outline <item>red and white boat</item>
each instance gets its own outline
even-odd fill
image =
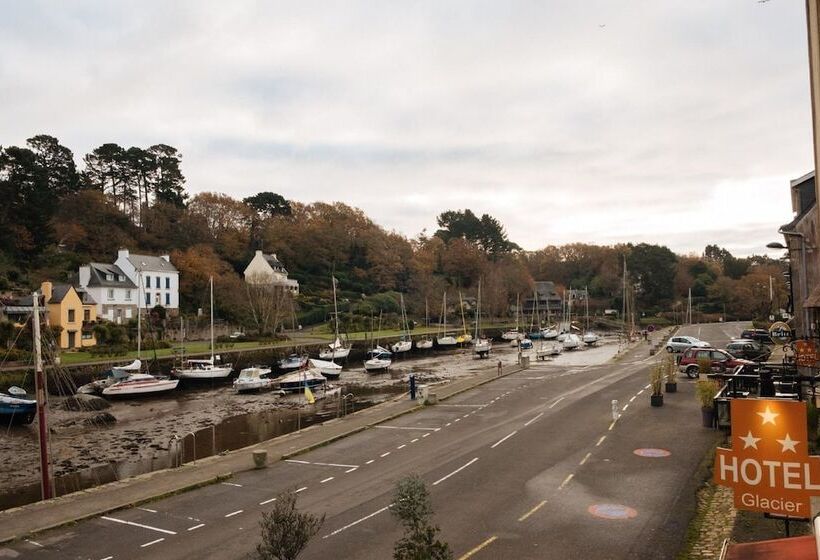
[[[179,383],[179,379],[172,379],[168,377],[163,377],[140,373],[135,373],[103,389],[102,394],[107,397],[130,396],[159,393],[175,389]]]

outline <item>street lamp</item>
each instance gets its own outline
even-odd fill
[[[806,246],[805,237],[802,233],[786,231],[781,229],[777,232],[785,236],[797,237],[800,241],[801,261],[801,288],[803,301],[801,306],[803,318],[803,336],[808,338],[809,326],[808,310],[805,304],[808,297],[808,271],[806,265]],[[779,242],[772,242],[767,244],[767,248],[776,249],[783,249],[790,251],[789,247],[785,246]],[[792,301],[794,305],[794,298],[792,292]]]

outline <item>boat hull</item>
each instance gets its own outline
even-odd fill
[[[310,362],[313,367],[319,370],[320,373],[325,377],[329,379],[339,379],[343,367],[331,361],[330,362],[321,360],[311,359]]]
[[[2,396],[0,399],[0,425],[15,425],[30,424],[36,416],[36,401],[28,399],[23,399],[12,397]]]
[[[367,372],[387,370],[390,366],[392,364],[392,360],[387,359],[373,358],[364,362],[364,367]]]
[[[391,351],[395,353],[401,353],[409,351],[412,347],[412,341],[401,341],[394,344],[390,347]]]
[[[324,350],[319,353],[319,358],[324,360],[343,359],[348,357],[350,353],[350,348],[338,348],[334,350]]]
[[[424,340],[422,340],[416,341],[416,345],[417,349],[431,349],[433,346],[433,341],[428,339]]]
[[[224,366],[215,366],[211,368],[201,369],[178,369],[173,372],[175,376],[181,379],[204,379],[227,378],[231,373],[233,368],[229,365]]]
[[[442,337],[439,337],[435,340],[438,346],[453,346],[458,343],[456,338],[452,336],[446,336]]]
[[[107,397],[122,397],[146,395],[161,393],[173,390],[178,386],[179,380],[166,378],[156,378],[153,380],[144,380],[132,381],[126,380],[120,381],[107,388],[103,389],[102,394]]]

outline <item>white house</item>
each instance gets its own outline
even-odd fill
[[[244,271],[244,275],[246,283],[253,284],[269,284],[285,287],[295,295],[299,293],[299,284],[297,280],[288,279],[288,272],[277,258],[276,254],[265,254],[261,251],[257,250],[254,257]]]
[[[169,255],[156,256],[136,254],[130,254],[127,249],[120,249],[115,263],[137,287],[138,295],[137,302],[144,309],[150,309],[157,305],[164,307],[172,314],[178,313],[179,305],[179,272],[170,261]]]
[[[136,318],[138,297],[136,284],[116,265],[101,263],[90,263],[79,267],[79,286],[85,290],[96,303],[97,317],[118,323],[124,322],[132,318]]]

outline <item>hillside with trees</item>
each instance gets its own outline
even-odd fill
[[[308,325],[327,321],[331,307],[331,275],[337,278],[344,321],[349,329],[368,327],[370,314],[398,312],[398,292],[404,293],[412,317],[423,321],[426,305],[435,320],[445,289],[457,303],[457,292],[474,297],[481,278],[485,312],[494,317],[508,317],[517,294],[531,294],[535,280],[553,280],[559,289],[588,287],[594,312],[621,306],[624,261],[628,268],[639,311],[648,315],[680,313],[690,288],[699,311],[746,319],[768,317],[771,307],[785,307],[787,298],[783,263],[763,257],[737,258],[718,246],[708,245],[702,255],[677,255],[665,247],[647,243],[606,246],[575,244],[525,251],[508,238],[501,222],[489,215],[478,216],[469,209],[445,210],[437,217],[438,231],[410,239],[378,225],[360,210],[339,202],[299,203],[267,190],[241,200],[220,192],[187,193],[181,153],[172,146],[124,147],[109,142],[84,155],[79,169],[72,151],[50,135],[31,137],[24,147],[0,147],[0,224],[0,292],[29,291],[46,278],[59,283],[73,281],[79,265],[89,261],[111,262],[119,247],[156,254],[169,254],[180,272],[180,295],[183,314],[207,305],[209,275],[214,275],[218,316],[238,325],[252,326],[247,305],[248,292],[240,275],[257,248],[277,255],[302,288],[296,304],[299,322]],[[770,277],[775,301],[769,299]]]

